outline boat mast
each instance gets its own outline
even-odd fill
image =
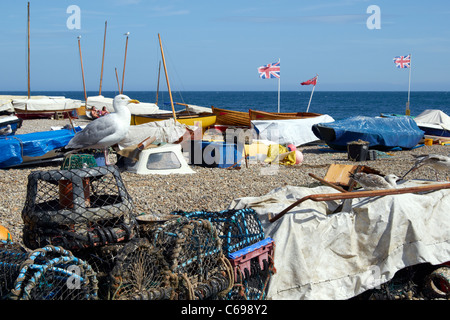
[[[169,79],[168,77],[166,65],[163,49],[161,42],[161,38],[159,33],[158,35],[161,52],[166,79],[167,84],[169,93],[173,115],[174,120],[175,122],[177,121],[174,106],[172,95],[170,87]]]
[[[99,95],[101,95],[102,87],[103,71],[104,63],[105,47],[106,39],[107,21],[105,21],[105,27],[104,38],[103,47],[102,62],[101,71],[100,82],[99,91]]]
[[[122,78],[122,84],[120,93],[123,94],[123,87],[124,83],[125,69],[127,53],[128,40],[129,36],[129,32],[128,32],[123,35],[126,35],[126,42],[125,51],[124,62]]]
[[[82,78],[83,82],[83,86],[85,101],[85,107],[87,107],[87,97],[85,83],[84,73],[83,64],[81,48],[81,44],[80,42],[81,36],[78,36],[78,43],[80,58],[81,64]]]
[[[28,79],[28,99],[30,99],[30,2],[28,2],[27,9],[28,13],[27,16],[27,29],[28,55],[27,75]]]
[[[117,68],[115,68],[116,79],[117,81],[119,95],[121,93],[119,81],[117,70]]]
[[[158,105],[158,101],[159,89],[160,73],[161,67],[161,61],[159,62],[158,77],[157,85],[156,98],[156,103],[154,104]]]

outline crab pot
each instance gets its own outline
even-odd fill
[[[74,256],[71,252],[60,247],[47,246],[30,252],[16,245],[0,246],[0,269],[1,273],[0,282],[0,293],[2,299],[19,300],[97,300],[97,283],[96,274],[88,263]]]
[[[225,296],[231,289],[234,282],[234,278],[231,265],[224,255],[221,249],[221,244],[217,232],[213,226],[209,221],[199,219],[195,220],[191,220],[184,217],[180,217],[176,219],[170,219],[162,225],[152,234],[149,240],[155,248],[157,252],[161,253],[170,272],[172,278],[179,279],[174,287],[173,299],[182,300],[197,300],[214,299]]]
[[[226,255],[256,243],[264,239],[264,232],[260,221],[254,209],[249,208],[239,209],[226,210],[215,212],[201,211],[185,212],[179,211],[171,213],[193,219],[204,219],[210,221],[217,230],[218,234],[222,241],[222,249],[225,255]]]
[[[25,205],[22,211],[22,218],[24,223],[23,240],[26,246],[33,249],[47,245],[53,245],[62,246],[73,251],[124,241],[128,239],[133,235],[136,223],[133,203],[123,183],[117,167],[112,166],[62,170],[36,171],[31,173],[28,178],[27,193]]]

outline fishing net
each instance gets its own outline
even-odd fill
[[[23,300],[93,300],[97,299],[97,282],[96,275],[91,266],[84,261],[76,257],[70,252],[60,247],[48,246],[29,252],[16,245],[11,245],[7,244],[0,247],[0,291],[2,299]]]
[[[102,166],[98,167],[91,167],[32,172],[28,177],[27,194],[22,216],[24,224],[23,235],[23,243],[32,250],[49,244],[63,247],[69,250],[74,251],[114,243],[123,242],[133,237],[136,228],[133,203],[124,185],[117,167],[113,166]]]

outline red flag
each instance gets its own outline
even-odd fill
[[[315,86],[317,82],[317,76],[313,78],[301,83],[301,85],[313,85]]]

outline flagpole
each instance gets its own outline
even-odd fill
[[[281,71],[280,73],[280,77],[278,79],[278,113],[280,113],[280,87]],[[279,58],[279,62],[280,64],[280,60]]]
[[[410,62],[409,75],[409,79],[408,96],[408,100],[406,106],[406,110],[405,114],[409,116],[410,114],[410,96],[411,78],[412,60],[412,56],[410,53]]]
[[[310,105],[312,98],[315,88],[316,85],[318,80],[318,75],[316,75],[316,83],[313,87],[310,98],[306,112],[310,111],[309,110]]]

